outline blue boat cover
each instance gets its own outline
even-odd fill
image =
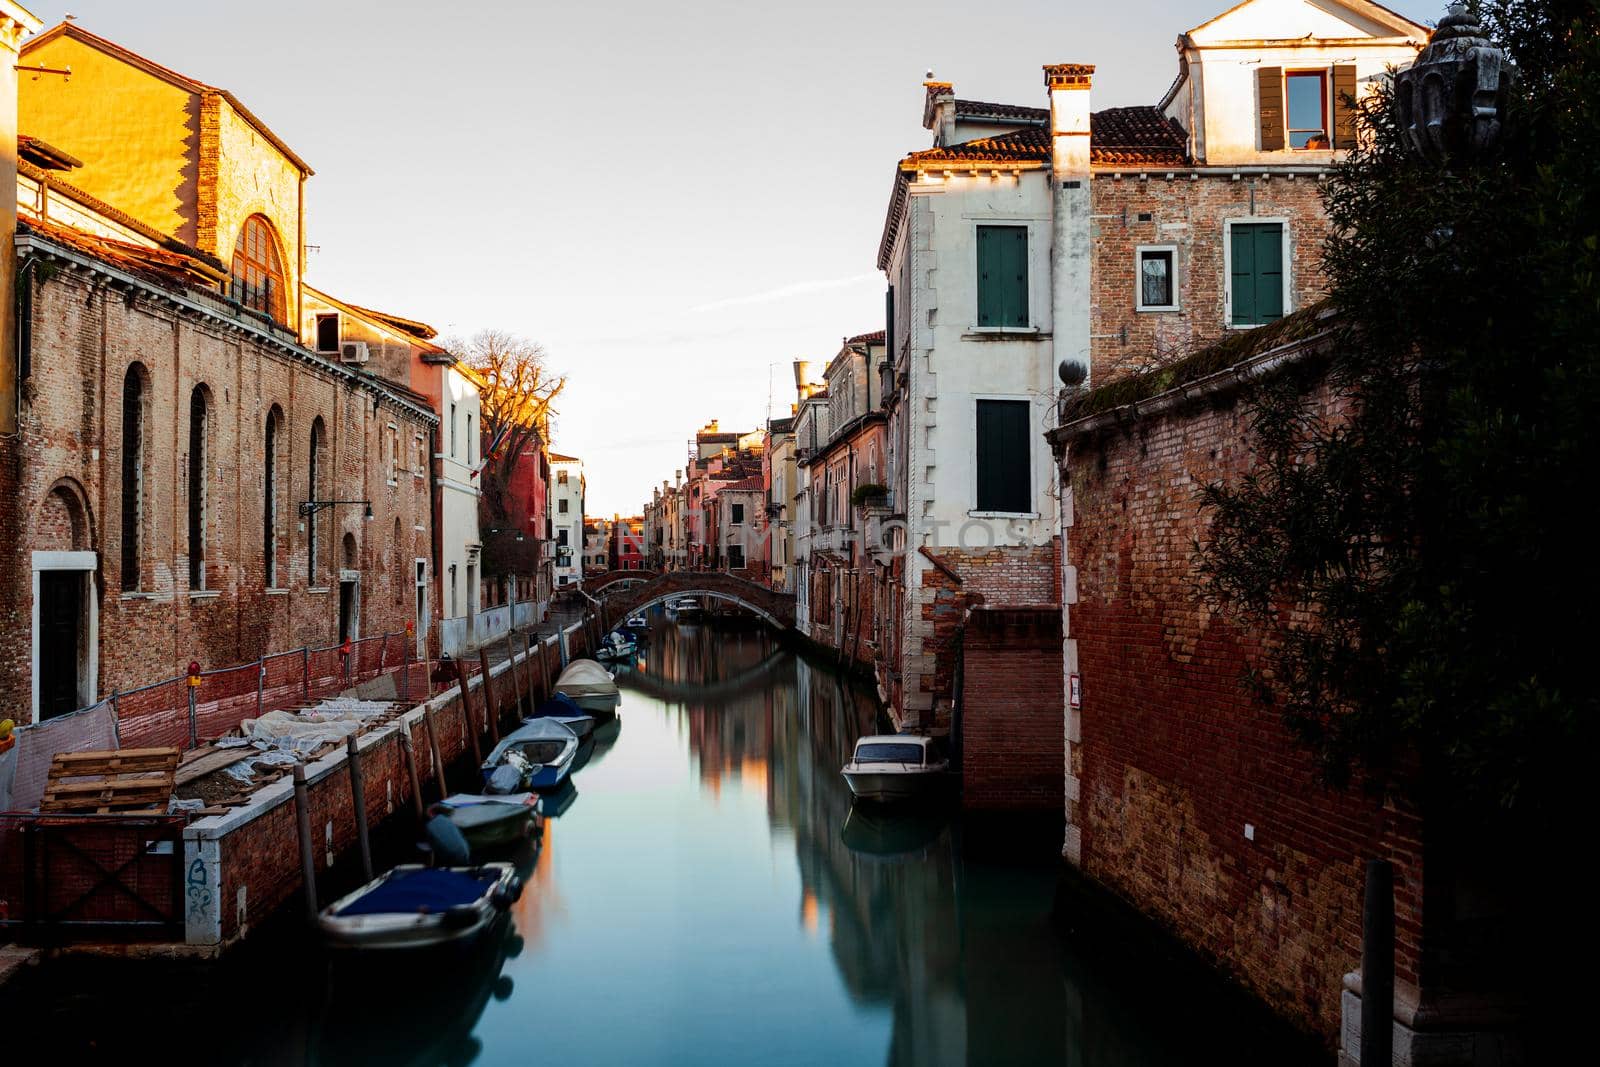
[[[587,714],[572,698],[563,693],[558,693],[551,699],[540,704],[534,713],[534,717],[563,716],[581,716]]]
[[[406,913],[438,913],[459,905],[475,903],[499,878],[499,870],[487,870],[475,876],[458,870],[427,868],[390,876],[337,913],[342,916]]]

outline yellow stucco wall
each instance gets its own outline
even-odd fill
[[[300,247],[304,240],[300,204],[301,171],[223,98],[214,97],[207,101],[207,107],[215,106],[217,144],[215,198],[201,194],[202,238],[199,247],[231,265],[234,247],[245,220],[252,214],[262,214],[271,222],[279,240],[279,252],[287,285],[286,326],[299,323]],[[213,247],[208,247],[211,233],[215,234]],[[204,224],[214,222],[212,231]]]
[[[72,70],[71,78],[19,73],[19,132],[40,138],[83,161],[84,166],[71,172],[68,180],[111,205],[184,242],[195,243],[197,227],[200,96],[67,36],[59,36],[24,50],[24,64]]]

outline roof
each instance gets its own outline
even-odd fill
[[[579,458],[552,452],[548,456],[552,462],[567,463],[578,463],[582,461]]]
[[[852,336],[846,339],[846,344],[855,344],[880,345],[885,343],[887,333],[883,328],[875,331]]]
[[[343,310],[370,321],[376,325],[390,328],[406,335],[427,354],[441,354],[449,357],[447,362],[456,362],[455,357],[427,339],[433,335],[431,329],[422,324],[413,324],[431,332],[426,335],[416,330],[406,329],[402,324],[410,321],[364,308],[334,296],[319,288],[305,284],[305,289],[320,299]]]
[[[424,341],[430,341],[438,336],[438,331],[428,324],[373,309],[347,303],[346,305],[356,312],[384,323]]]
[[[27,160],[44,169],[55,170],[67,170],[83,166],[82,161],[38,138],[19,133],[17,137],[17,149],[19,157]]]
[[[18,226],[111,264],[144,280],[170,290],[184,290],[200,284],[211,290],[226,277],[198,255],[189,255],[164,248],[154,248],[101,236],[23,214],[18,217]]]
[[[763,479],[759,476],[751,476],[722,486],[720,492],[725,493],[731,491],[764,491],[765,487]]]
[[[1032,123],[1049,123],[1049,108],[1043,108],[992,102],[957,99],[955,103],[957,117],[976,120],[1017,121]]]
[[[1091,114],[1091,164],[1140,164],[1156,166],[1182,166],[1188,162],[1187,138],[1181,126],[1153,106],[1143,105],[1100,110]],[[1053,139],[1048,128],[1029,126],[1020,129],[908,154],[900,169],[915,169],[931,163],[1000,162],[1049,163]]]
[[[192,93],[221,96],[255,129],[308,177],[314,173],[308,164],[228,90],[204,83],[158,63],[85,29],[75,22],[64,21],[26,42],[20,51],[23,55],[61,36],[69,37]]]
[[[768,420],[768,425],[769,433],[792,433],[795,420],[792,416]]]
[[[1429,35],[1428,28],[1387,7],[1370,0],[1335,0],[1338,5],[1381,24],[1387,24],[1390,28],[1404,31],[1409,35],[1415,30],[1425,41]],[[1181,36],[1186,39],[1222,21],[1257,2],[1257,0],[1240,0],[1242,1],[1199,24]]]

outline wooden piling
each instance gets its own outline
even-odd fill
[[[479,655],[483,681],[482,686],[483,701],[486,718],[498,718],[501,709],[495,690],[495,685],[491,675],[491,668],[486,648],[479,648]]]
[[[425,809],[412,739],[409,726],[402,721],[399,736],[416,812],[419,822],[425,818]]]
[[[351,783],[353,807],[362,867],[366,881],[370,882],[374,878],[361,764],[361,757],[356,735],[349,735],[347,739],[347,754]]]
[[[519,719],[524,712],[531,714],[533,709],[530,702],[526,702],[522,676],[518,669],[518,665],[515,648],[511,634],[508,631],[505,641],[508,658],[508,672],[511,677],[516,704],[517,715]]]
[[[318,912],[314,850],[311,834],[310,807],[307,783],[304,766],[298,763],[293,769],[293,780],[304,888],[308,919],[314,923]]]
[[[448,786],[445,779],[444,763],[433,718],[433,709],[425,704],[423,711],[423,718],[429,742],[431,758],[433,763],[433,771],[440,789],[441,799],[449,795]]]
[[[461,695],[463,717],[476,762],[481,765],[483,759],[479,737],[480,725],[473,713],[469,683],[469,677],[464,661],[456,660],[456,669]]]
[[[539,651],[539,660],[543,685],[542,699],[547,700],[552,699],[554,693],[548,654],[550,646],[542,639],[538,643]]]

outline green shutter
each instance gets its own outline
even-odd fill
[[[1025,327],[1029,326],[1027,294],[1027,229],[1022,226],[978,226],[977,231],[978,325],[985,327]]]
[[[1028,512],[1034,509],[1030,489],[1029,403],[1025,401],[995,400],[978,400],[977,405],[977,511]]]
[[[1258,325],[1281,318],[1283,313],[1283,232],[1281,224],[1273,223],[1235,224],[1231,229],[1231,254],[1232,324],[1237,326]]]

